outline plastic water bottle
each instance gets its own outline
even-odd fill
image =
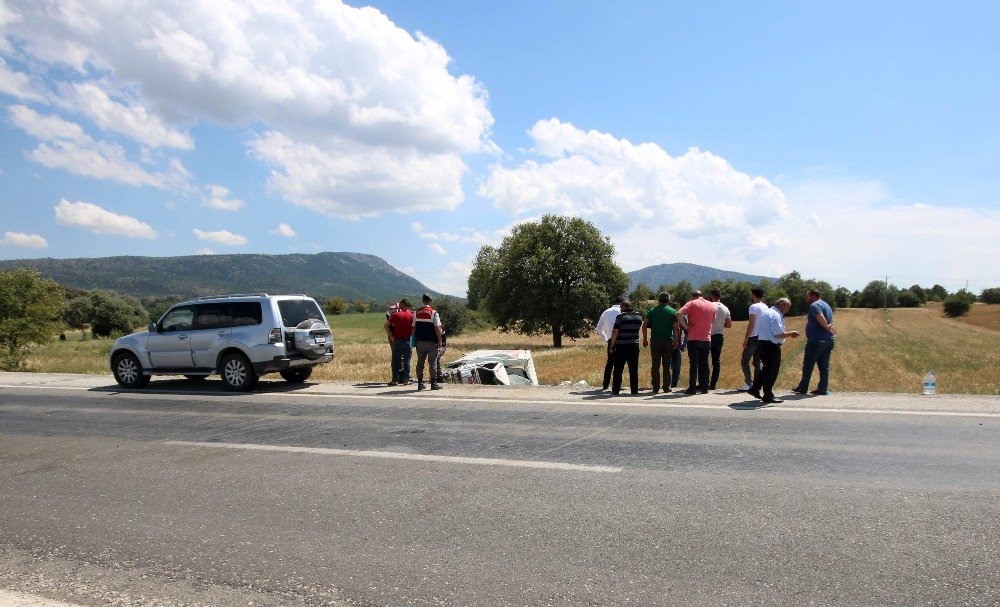
[[[923,383],[923,395],[932,395],[936,394],[936,379],[933,370],[930,370],[924,378]]]

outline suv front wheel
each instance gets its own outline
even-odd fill
[[[114,359],[112,370],[117,383],[126,388],[139,388],[148,384],[150,380],[149,376],[143,374],[143,370],[140,362],[136,356],[129,352],[117,355]]]
[[[235,391],[249,391],[257,384],[258,377],[249,361],[244,355],[237,353],[233,353],[225,356],[221,363],[221,376],[224,383],[228,389]]]

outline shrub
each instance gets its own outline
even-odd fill
[[[899,307],[910,308],[918,307],[922,304],[919,295],[910,290],[900,292],[897,301]]]
[[[944,303],[944,309],[946,316],[954,318],[966,315],[971,307],[971,302],[959,296],[954,295],[947,298]]]
[[[446,333],[450,337],[460,335],[474,324],[473,312],[460,302],[450,297],[446,296],[436,301],[431,305],[438,311],[441,321]]]
[[[345,314],[348,310],[348,302],[342,297],[336,296],[329,299],[326,304],[326,310],[329,314],[336,315],[340,315]]]
[[[994,287],[992,288],[984,289],[980,295],[980,301],[987,304],[1000,304],[1000,287]]]

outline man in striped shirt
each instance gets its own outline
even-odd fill
[[[628,300],[623,300],[621,304],[621,312],[616,318],[609,343],[609,348],[614,354],[614,365],[612,391],[616,395],[620,393],[624,366],[628,364],[631,394],[638,394],[638,379],[639,343],[640,331],[643,321],[642,316],[632,310]]]

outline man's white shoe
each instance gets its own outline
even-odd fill
[[[750,385],[745,383],[740,387],[736,390],[746,392],[744,391],[749,391],[751,387]]]

